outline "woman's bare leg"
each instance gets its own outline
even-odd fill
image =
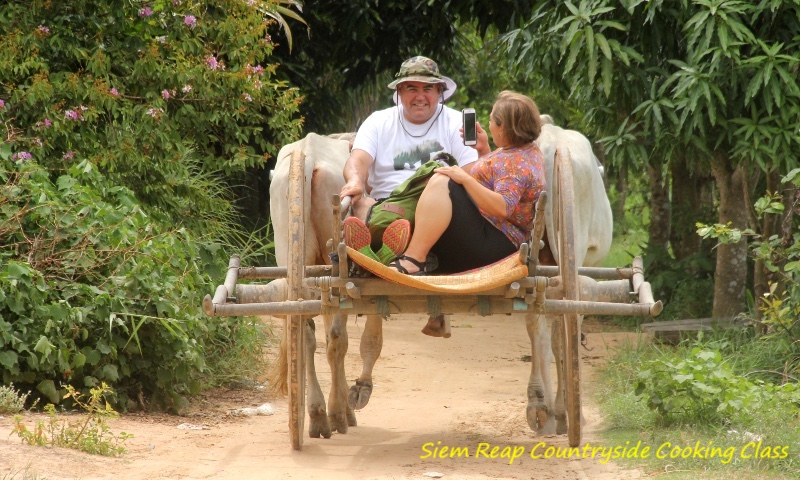
[[[414,231],[408,247],[404,254],[424,264],[430,250],[442,235],[450,223],[452,216],[452,202],[450,198],[448,183],[450,179],[447,175],[434,174],[429,181],[420,197],[416,210]],[[413,263],[401,259],[400,265],[407,269],[410,274],[419,270]]]

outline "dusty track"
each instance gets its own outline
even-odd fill
[[[542,440],[549,446],[567,446],[566,436],[535,437],[525,422],[526,387],[530,364],[520,359],[531,352],[523,323],[506,317],[455,317],[452,339],[431,338],[418,333],[424,321],[420,316],[392,317],[384,323],[384,349],[375,371],[375,388],[370,404],[357,414],[359,423],[346,435],[335,434],[331,439],[305,439],[303,452],[295,452],[289,447],[286,401],[268,398],[263,391],[210,392],[194,403],[190,415],[183,417],[132,413],[112,422],[112,429],[135,434],[126,444],[129,452],[118,458],[97,457],[66,449],[25,446],[11,433],[12,419],[0,417],[0,478],[107,479],[284,479],[425,479],[424,473],[441,472],[445,479],[611,479],[643,478],[642,472],[621,470],[612,463],[604,464],[598,459],[531,459],[529,453]],[[583,387],[590,390],[594,367],[629,333],[601,333],[597,324],[586,322],[590,351],[583,350]],[[359,344],[362,322],[350,320],[348,327],[350,345],[346,362],[349,379],[360,373]],[[584,401],[584,442],[608,447],[596,436],[602,422],[594,404]],[[474,458],[481,443],[502,447],[522,447],[525,454],[510,465],[507,458]],[[270,401],[277,411],[273,416],[233,417],[226,414],[233,408],[257,406]],[[469,448],[469,457],[439,459],[420,458],[438,446]],[[322,382],[329,380],[322,329],[318,328],[317,366]],[[208,428],[201,430],[182,430],[176,426],[187,423]]]

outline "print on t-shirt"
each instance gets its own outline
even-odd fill
[[[430,159],[433,153],[437,153],[445,149],[437,140],[427,140],[410,151],[403,152],[394,157],[394,170],[402,170],[406,169],[415,170]]]

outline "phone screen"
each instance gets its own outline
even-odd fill
[[[466,109],[463,113],[463,118],[464,140],[465,145],[472,145],[476,144],[477,137],[476,126],[476,113],[473,111],[466,111]]]

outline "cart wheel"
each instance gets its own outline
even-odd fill
[[[288,293],[287,300],[292,301],[298,300],[302,295],[305,250],[304,239],[305,234],[304,217],[305,155],[298,150],[292,154],[288,182],[289,210],[289,229],[287,269],[287,281]],[[302,449],[305,413],[305,347],[304,343],[305,323],[301,315],[289,315],[287,321],[288,386],[289,420],[290,437],[293,449],[298,450]]]
[[[574,205],[573,174],[570,153],[558,149],[555,160],[559,193],[557,198],[558,216],[558,264],[564,290],[564,300],[573,301],[579,300],[579,293],[577,269],[575,257]],[[579,353],[580,337],[579,314],[562,314],[563,328],[565,394],[568,434],[570,447],[579,447],[581,439],[580,351]]]

